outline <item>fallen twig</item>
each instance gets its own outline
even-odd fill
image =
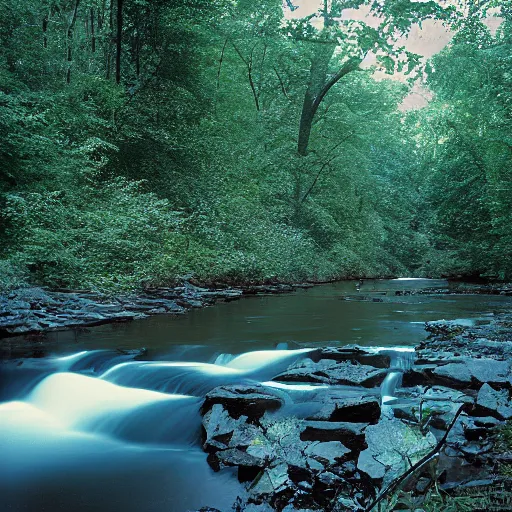
[[[441,439],[431,451],[401,475],[392,481],[381,493],[365,510],[365,512],[370,512],[377,505],[388,495],[396,489],[405,479],[432,459],[436,455],[439,453],[455,423],[462,412],[466,404],[462,404],[455,414],[447,430]]]

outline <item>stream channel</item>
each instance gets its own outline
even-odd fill
[[[487,314],[512,307],[512,297],[474,295],[416,294],[427,288],[448,288],[448,282],[439,280],[381,280],[364,282],[360,287],[353,281],[325,285],[276,296],[257,296],[193,311],[179,317],[160,315],[133,323],[104,325],[82,332],[66,331],[49,334],[53,354],[41,359],[3,362],[0,366],[0,511],[186,512],[206,505],[228,511],[242,488],[233,471],[212,472],[201,447],[201,420],[199,409],[205,393],[222,384],[261,382],[280,387],[272,379],[305,353],[308,348],[354,344],[393,351],[392,366],[405,368],[413,355],[413,347],[425,337],[424,322],[441,319],[463,319],[470,322],[485,322]],[[383,403],[400,383],[400,371],[391,371],[382,387]],[[307,386],[287,386],[292,404],[307,404]],[[119,348],[130,349],[148,348],[143,361],[115,351]]]

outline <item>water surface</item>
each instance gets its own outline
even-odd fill
[[[252,297],[199,310],[177,317],[162,315],[133,323],[105,325],[79,333],[63,332],[50,334],[52,354],[42,359],[3,363],[0,368],[0,511],[184,512],[208,505],[227,511],[242,489],[232,471],[212,472],[201,448],[201,420],[198,409],[206,392],[218,385],[234,383],[264,383],[293,396],[289,407],[303,408],[312,386],[286,386],[268,382],[296,359],[303,357],[308,346],[357,344],[368,346],[413,346],[424,337],[423,323],[428,320],[447,319],[485,320],[489,313],[512,306],[511,297],[472,295],[406,295],[426,287],[448,287],[445,281],[397,280],[389,281],[342,282],[276,296]],[[113,350],[117,348],[148,348],[147,361],[136,361]]]

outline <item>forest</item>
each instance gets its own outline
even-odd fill
[[[439,276],[483,276],[505,280],[512,278],[512,70],[512,1],[484,0],[442,2],[398,0],[325,0],[311,16],[295,17],[295,0],[137,0],[0,0],[0,289],[10,290],[28,283],[50,287],[114,291],[163,286],[190,277],[201,283],[319,282],[350,277]],[[412,28],[434,19],[454,34],[444,49],[428,60],[407,50],[402,43]],[[429,100],[422,108],[401,108],[416,83],[428,91]],[[492,31],[485,20],[498,15],[502,23]],[[368,18],[348,16],[365,8]],[[373,65],[363,65],[372,54]]]

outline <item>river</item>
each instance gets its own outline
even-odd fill
[[[512,297],[472,295],[434,295],[408,294],[426,288],[447,288],[446,281],[412,280],[364,281],[361,286],[352,281],[320,286],[285,295],[253,297],[192,311],[180,318],[162,315],[131,323],[106,325],[77,333],[70,331],[49,334],[53,354],[42,359],[3,363],[0,368],[0,510],[12,511],[183,512],[207,505],[228,511],[241,488],[234,473],[225,470],[215,474],[208,466],[200,444],[201,433],[199,407],[204,394],[217,385],[241,382],[267,382],[302,355],[308,347],[353,344],[376,347],[415,346],[424,336],[423,322],[440,319],[465,319],[472,322],[485,322],[488,313],[512,307]],[[132,349],[141,347],[149,349],[145,361],[133,361],[132,357],[115,352],[116,348]]]

